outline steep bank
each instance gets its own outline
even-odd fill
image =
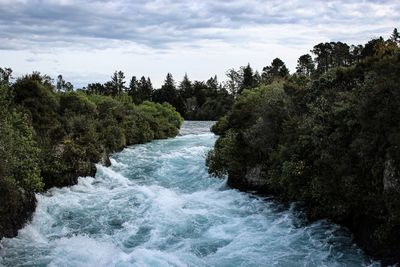
[[[140,105],[134,105],[129,97],[122,95],[115,97],[99,95],[89,95],[85,92],[56,92],[46,76],[35,73],[20,78],[13,84],[4,81],[0,81],[0,102],[1,106],[0,117],[0,151],[2,156],[0,160],[0,194],[0,238],[14,236],[21,227],[31,216],[35,209],[36,204],[35,193],[54,187],[59,187],[75,185],[79,177],[94,176],[96,172],[96,163],[100,163],[106,166],[110,165],[109,155],[130,145],[148,142],[155,139],[162,139],[176,136],[183,120],[173,107],[167,104],[158,104],[146,102]]]
[[[228,175],[228,184],[242,190],[254,190],[275,195],[285,200],[301,201],[307,210],[311,220],[326,218],[350,228],[361,246],[370,254],[382,259],[386,263],[400,262],[400,186],[399,182],[400,156],[398,148],[400,144],[400,93],[399,89],[400,79],[400,54],[369,57],[350,67],[332,69],[312,79],[295,75],[285,80],[280,80],[246,91],[236,99],[231,111],[212,128],[213,132],[220,136],[208,157],[207,164],[211,173],[218,176]]]

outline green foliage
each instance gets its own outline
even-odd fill
[[[178,134],[178,130],[183,122],[183,119],[173,106],[167,103],[162,104],[145,101],[137,108],[141,111],[148,115],[150,127],[154,133],[154,137],[157,139],[161,139],[176,135]]]
[[[116,71],[109,81],[103,84],[99,83],[90,83],[84,91],[89,96],[94,97],[92,101],[100,101],[101,96],[112,96],[118,101],[127,104],[133,103],[139,105],[146,101],[151,101],[162,104],[167,102],[174,107],[179,113],[183,117],[190,120],[216,120],[225,114],[231,106],[233,102],[233,94],[228,92],[227,88],[222,86],[218,81],[216,75],[205,82],[199,81],[191,82],[186,74],[181,83],[177,86],[171,74],[168,73],[163,85],[158,89],[154,90],[150,79],[143,76],[138,80],[136,76],[132,76],[128,87],[125,87],[125,75],[120,71]],[[247,67],[241,67],[239,77],[237,81],[240,85],[241,90],[255,87],[260,82],[260,76],[256,71],[253,75],[253,72],[249,64]],[[62,80],[62,76],[60,76],[56,86],[61,91],[65,91],[65,81]]]
[[[242,167],[242,163],[237,157],[240,153],[238,143],[238,133],[232,130],[228,130],[222,137],[218,139],[215,145],[215,149],[210,152],[207,157],[206,163],[212,173],[220,177],[236,171],[240,171]]]
[[[277,58],[275,58],[271,63],[271,65],[269,66],[264,67],[263,70],[262,77],[264,81],[268,83],[272,82],[277,79],[283,79],[289,76],[289,71],[285,64],[281,59]]]
[[[13,101],[18,108],[22,108],[24,112],[28,114],[31,118],[33,127],[35,131],[39,143],[44,144],[60,138],[64,134],[62,131],[62,125],[60,124],[58,112],[59,103],[47,76],[42,76],[38,73],[32,73],[34,74],[24,76],[18,79],[12,87],[12,90],[14,94],[14,99]]]
[[[219,176],[222,174],[229,173],[235,174],[238,170],[243,170],[243,167],[239,167],[242,163],[245,165],[258,162],[262,158],[268,155],[268,152],[276,146],[281,132],[279,126],[286,115],[284,108],[284,96],[283,83],[276,82],[269,85],[265,85],[251,90],[245,90],[236,100],[230,112],[219,121],[212,129],[213,132],[222,136],[221,141],[217,141],[215,149],[208,157],[207,161],[211,171]],[[238,146],[237,149],[225,148],[231,145]],[[236,166],[236,168],[230,168],[226,166]],[[227,169],[221,171],[221,166]],[[254,136],[258,137],[256,140]]]
[[[229,179],[238,179],[245,183],[251,183],[249,170],[261,168],[259,179],[263,181],[262,186],[258,185],[258,190],[265,192],[273,192],[285,199],[303,201],[308,208],[310,218],[328,218],[336,222],[344,224],[354,230],[357,238],[365,240],[371,250],[376,250],[382,256],[394,257],[398,255],[400,220],[400,183],[398,179],[400,172],[400,123],[398,119],[400,115],[400,53],[391,51],[390,55],[383,53],[368,57],[349,67],[330,68],[318,77],[308,77],[306,67],[302,67],[299,73],[283,81],[245,91],[236,98],[231,110],[213,126],[212,131],[220,136],[207,158],[208,171],[217,176],[228,175]],[[344,58],[336,58],[332,65],[350,64]]]
[[[0,155],[0,179],[2,184],[14,185],[29,191],[40,191],[43,187],[42,179],[40,175],[39,161],[38,157],[40,150],[33,138],[32,128],[29,124],[27,116],[17,111],[10,106],[9,91],[8,87],[4,85],[0,85]]]

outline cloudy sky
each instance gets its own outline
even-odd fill
[[[352,44],[364,43],[370,39],[379,36],[388,37],[394,28],[400,26],[399,14],[400,0],[382,1],[363,1],[345,0],[341,1],[241,0],[226,1],[214,0],[130,0],[0,0],[0,67],[11,67],[14,71],[15,76],[37,70],[55,77],[60,74],[77,86],[83,86],[90,82],[105,82],[115,70],[123,70],[128,78],[132,76],[150,76],[155,86],[160,86],[167,72],[171,72],[176,80],[180,80],[186,71],[191,79],[204,80],[215,74],[223,81],[226,70],[250,63],[257,70],[269,64],[273,58],[279,57],[285,61],[291,71],[295,69],[297,58],[311,49],[315,44],[325,41],[343,41]]]

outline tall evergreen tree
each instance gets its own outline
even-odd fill
[[[147,79],[143,76],[142,76],[138,84],[138,93],[140,101],[140,103],[144,101],[148,101],[151,100],[152,91],[153,91],[152,85],[149,78]]]
[[[206,101],[207,96],[206,92],[208,91],[208,86],[202,81],[195,81],[193,84],[193,92],[195,97],[197,101],[197,104],[200,108]]]
[[[178,88],[180,92],[181,95],[185,98],[190,98],[193,94],[193,88],[192,83],[188,77],[188,76],[189,75],[185,74],[182,81],[180,83]]]
[[[219,89],[219,85],[218,80],[216,74],[215,76],[208,79],[206,83],[207,87],[207,90],[206,95],[209,97],[215,97],[217,94]]]
[[[109,85],[111,86],[111,94],[115,96],[118,95],[122,95],[126,88],[125,87],[125,76],[123,72],[121,71],[115,71],[112,77]]]
[[[253,71],[250,65],[251,64],[246,65],[248,66],[242,67],[242,79],[240,87],[239,93],[245,89],[247,89],[252,88],[256,86],[256,84]]]
[[[332,48],[330,44],[328,43],[321,43],[319,44],[314,46],[312,51],[311,49],[311,52],[316,56],[315,59],[316,64],[317,62],[317,66],[316,70],[318,74],[324,73],[329,70],[330,66],[331,54]]]
[[[138,83],[136,76],[132,76],[132,78],[131,78],[128,90],[128,95],[131,96],[132,99],[135,104],[139,104],[140,102],[139,94]]]
[[[315,66],[314,62],[312,58],[309,54],[305,54],[305,55],[300,56],[297,62],[296,72],[299,74],[307,76],[310,76],[315,70]]]
[[[263,70],[262,76],[263,80],[267,82],[271,82],[273,80],[279,78],[277,79],[285,78],[289,75],[289,71],[285,64],[281,59],[277,58],[275,58],[271,63],[271,65],[269,66],[264,67]]]
[[[175,82],[172,76],[172,74],[168,73],[164,82],[160,89],[154,91],[153,96],[152,96],[154,101],[160,103],[166,102],[169,103],[176,108],[176,109],[180,114],[184,116],[185,112],[185,106],[183,98],[179,95],[177,89],[175,85]]]

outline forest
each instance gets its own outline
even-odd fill
[[[230,186],[244,190],[255,190],[284,201],[297,201],[307,212],[309,220],[327,219],[348,227],[353,233],[357,242],[370,254],[391,263],[400,261],[400,119],[400,39],[396,28],[389,39],[376,38],[363,45],[352,46],[339,42],[320,43],[311,50],[313,57],[308,53],[299,57],[296,72],[290,75],[282,62],[278,59],[274,60],[270,67],[264,68],[260,84],[255,76],[248,75],[247,88],[237,96],[231,110],[213,126],[212,131],[219,136],[214,148],[208,155],[207,164],[211,174],[221,177],[227,175]]]

